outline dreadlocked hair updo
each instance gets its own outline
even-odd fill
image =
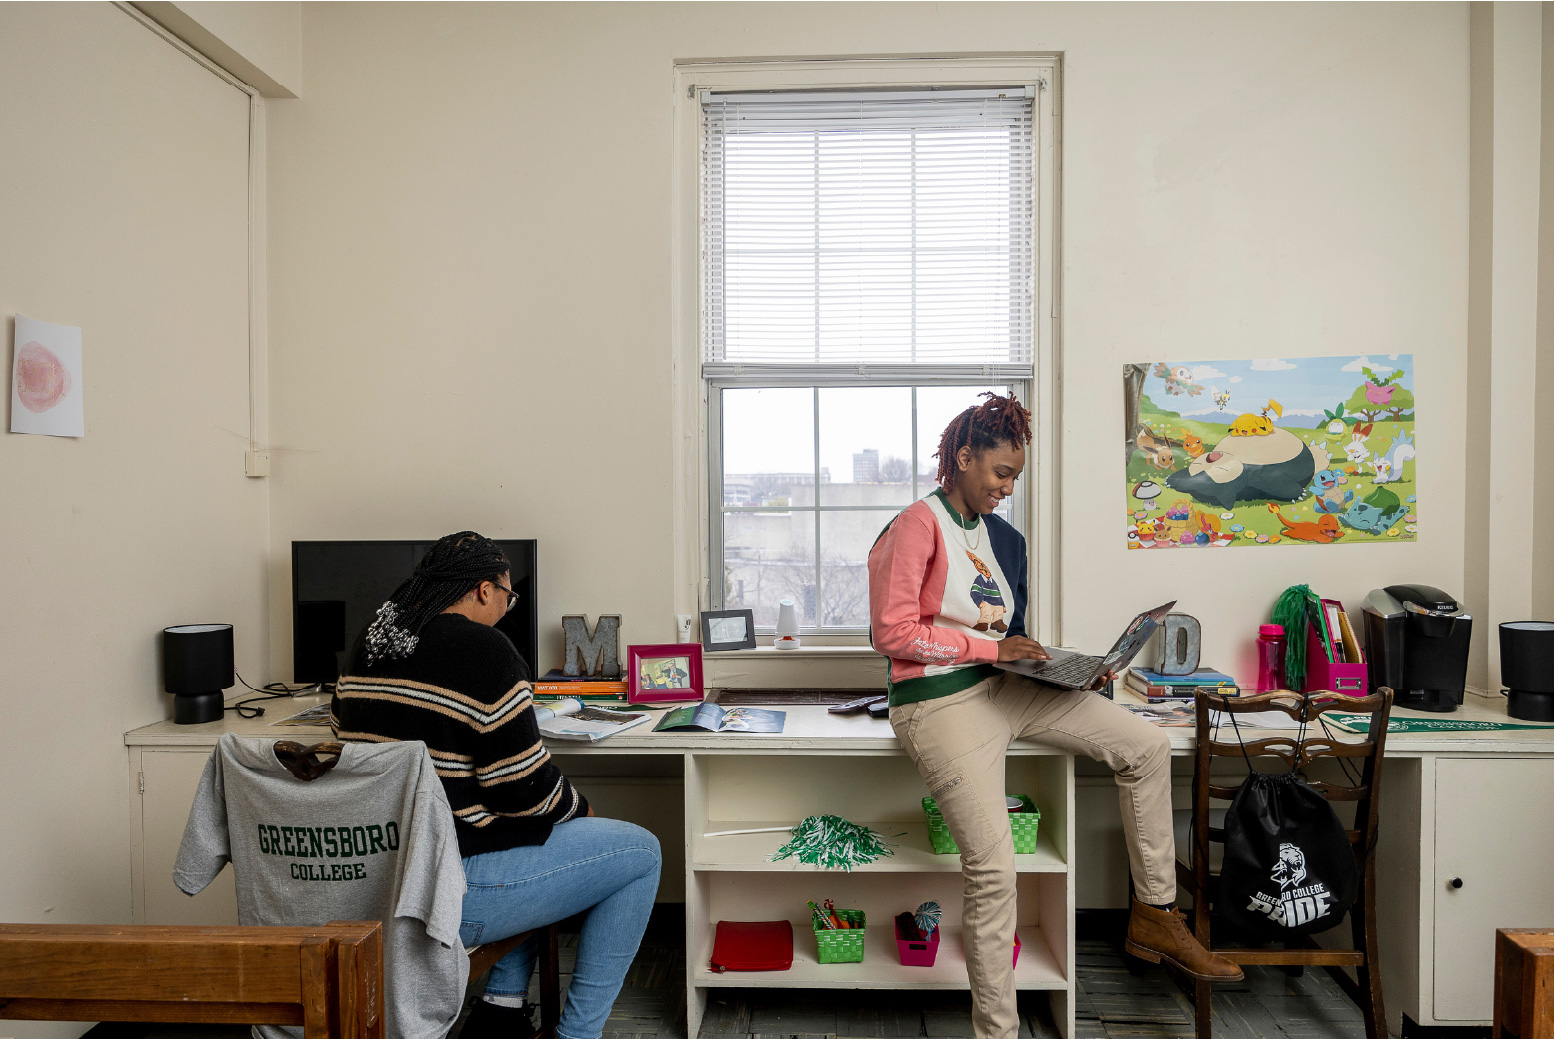
[[[963,411],[949,423],[943,433],[936,456],[940,461],[936,480],[946,489],[953,487],[957,472],[957,455],[962,447],[970,447],[975,454],[1003,443],[1023,446],[1031,442],[1030,412],[1012,397],[1002,397],[989,390],[979,395],[988,399]]]
[[[492,580],[511,570],[510,563],[497,543],[472,531],[462,531],[442,538],[423,557],[410,578],[403,582],[380,608],[366,632],[365,651],[368,665],[381,658],[405,658],[413,653],[419,641],[419,632],[428,621],[459,601],[483,581]]]

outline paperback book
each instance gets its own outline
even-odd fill
[[[787,712],[743,707],[724,709],[710,702],[669,711],[653,731],[682,731],[779,733],[783,731]]]

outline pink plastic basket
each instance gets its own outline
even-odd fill
[[[899,925],[894,925],[896,942],[901,964],[905,966],[934,966],[940,940],[940,929],[936,928],[928,941],[911,941],[903,939]],[[1022,944],[1017,932],[1014,940],[1012,962],[1012,967],[1018,965]]]
[[[900,926],[898,923],[895,927],[895,935],[901,964],[905,966],[933,966],[936,958],[940,940],[940,929],[936,928],[927,941],[909,941],[902,938]]]

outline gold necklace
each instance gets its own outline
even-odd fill
[[[980,523],[978,525],[978,535],[977,544],[972,544],[970,540],[967,536],[967,528],[958,524],[961,531],[964,543],[969,551],[975,551],[980,548],[982,531],[982,527]]]

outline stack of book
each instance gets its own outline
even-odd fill
[[[1239,689],[1231,676],[1207,667],[1200,667],[1190,675],[1165,675],[1147,668],[1133,667],[1124,678],[1125,688],[1138,694],[1150,702],[1173,700],[1192,700],[1197,692],[1202,690],[1220,695],[1233,696],[1239,695]]]
[[[625,702],[629,694],[626,679],[603,679],[587,676],[568,677],[557,669],[553,669],[534,683],[534,697],[545,700],[573,697],[586,703]]]

